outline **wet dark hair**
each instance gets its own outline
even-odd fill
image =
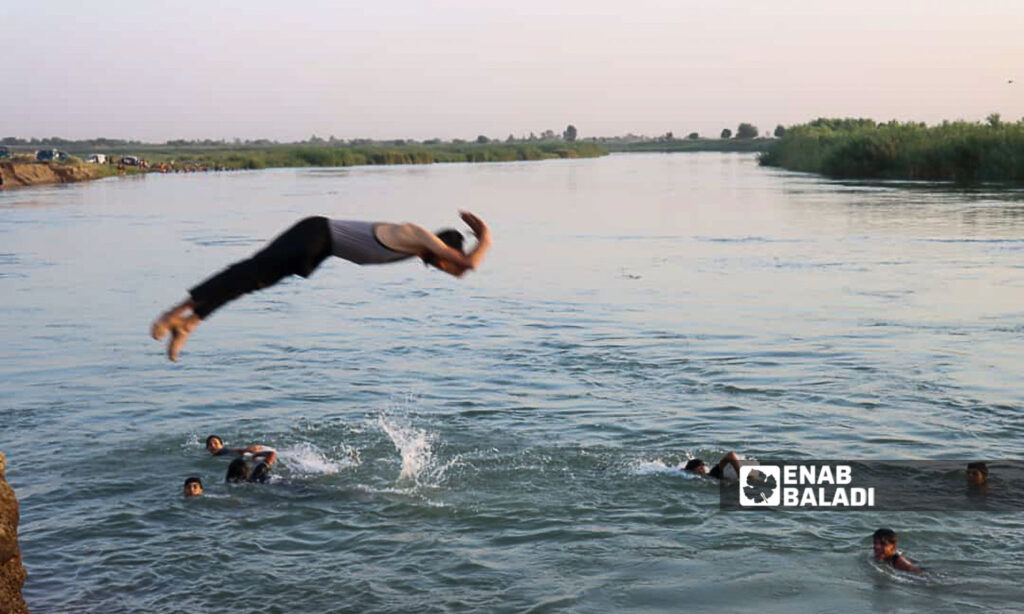
[[[691,471],[695,470],[700,466],[705,464],[703,460],[698,458],[695,458],[688,461],[685,466],[683,470]]]
[[[445,228],[434,233],[443,243],[460,252],[464,253],[464,244],[465,240],[463,234],[457,230],[449,228]]]
[[[987,478],[989,473],[986,462],[972,462],[967,464],[967,470],[977,469],[983,476]]]
[[[229,464],[225,479],[226,482],[243,482],[249,480],[249,470],[244,460],[240,458],[236,458]]]
[[[250,483],[251,482],[265,483],[269,478],[269,466],[264,462],[259,462],[253,469],[249,478]]]
[[[897,543],[898,539],[897,533],[894,530],[886,528],[880,528],[874,532],[873,539],[889,543]]]
[[[211,435],[206,438],[206,443],[204,444],[208,447],[213,439],[215,439],[219,440],[223,445],[223,439],[219,436],[215,435]]]
[[[439,230],[434,234],[447,246],[464,254],[464,237],[460,231],[449,228]],[[439,257],[432,253],[428,253],[421,257],[425,264],[431,266],[438,267],[439,263]]]
[[[192,483],[198,483],[202,488],[202,482],[200,478],[196,476],[192,476],[187,478],[184,482],[185,487]]]

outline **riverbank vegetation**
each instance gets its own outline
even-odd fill
[[[468,162],[501,162],[569,158],[597,157],[608,153],[594,143],[546,142],[531,144],[488,143],[389,144],[345,145],[286,145],[206,151],[181,148],[147,153],[151,160],[161,162],[185,158],[192,162],[212,168],[253,169],[284,167],[341,167],[366,165],[426,164]]]
[[[248,141],[192,141],[178,140],[157,144],[110,139],[75,141],[57,138],[27,140],[6,138],[1,141],[15,151],[30,152],[40,148],[53,148],[82,156],[103,152],[113,162],[129,156],[144,159],[150,167],[219,169],[223,170],[286,167],[327,167],[369,165],[421,164],[465,162],[495,162],[594,157],[605,155],[607,151],[596,142],[567,140],[562,138],[497,141],[482,136],[473,141],[454,140],[449,142],[433,139],[420,142],[408,140],[376,141],[365,139],[342,140],[332,138],[327,140],[314,137],[305,142],[282,144],[266,140]]]
[[[49,149],[76,154],[83,158],[102,152],[112,163],[126,157],[143,159],[156,170],[203,169],[257,169],[277,167],[342,166],[396,164],[424,164],[454,162],[490,162],[595,157],[612,152],[763,152],[773,139],[759,137],[758,128],[752,124],[740,122],[734,138],[732,130],[725,129],[720,137],[705,137],[693,131],[683,138],[668,132],[657,136],[635,135],[581,138],[576,127],[570,123],[562,132],[548,130],[521,135],[510,134],[504,139],[480,135],[471,140],[453,139],[447,142],[437,138],[420,141],[405,139],[386,140],[322,138],[315,135],[302,142],[282,143],[266,139],[246,140],[170,140],[164,143],[147,143],[135,140],[101,138],[82,140],[71,140],[58,137],[22,139],[13,137],[0,138],[0,146],[26,153]]]
[[[1024,182],[1024,119],[1016,122],[1003,122],[998,114],[991,114],[985,123],[958,121],[929,126],[922,123],[906,122],[877,123],[869,119],[818,119],[809,123],[786,128],[783,135],[759,158],[761,165],[779,167],[789,170],[814,173],[836,178],[924,180],[953,181],[963,184],[978,182]]]

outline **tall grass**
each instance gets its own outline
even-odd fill
[[[451,144],[394,146],[390,145],[290,145],[209,151],[181,147],[148,152],[146,156],[151,162],[177,161],[233,169],[257,169],[279,167],[342,167],[362,165],[386,165],[467,162],[498,162],[560,158],[597,157],[607,153],[601,146],[592,143],[543,142],[534,144]]]
[[[891,122],[880,124],[868,119],[819,119],[809,123],[792,127],[759,158],[761,165],[781,167],[790,170],[816,173],[835,178],[869,178],[923,180],[944,180],[966,183],[991,181],[1024,182],[1024,119],[1017,122],[1003,122],[994,113],[985,124],[959,121],[930,126],[920,123]]]

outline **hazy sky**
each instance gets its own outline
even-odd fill
[[[0,136],[114,137],[159,141],[178,138],[265,138],[299,141],[313,134],[343,138],[474,138],[479,134],[502,138],[576,125],[581,136],[699,132],[711,136],[742,121],[754,122],[763,131],[824,116],[853,116],[933,122],[948,119],[982,120],[993,111],[1013,120],[1024,116],[1024,0],[759,0],[504,0],[500,3],[484,0],[236,1],[26,1],[0,0]]]

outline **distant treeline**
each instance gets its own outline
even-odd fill
[[[332,135],[326,139],[315,135],[304,141],[284,143],[267,139],[197,140],[176,139],[160,143],[148,143],[136,140],[104,138],[73,140],[57,137],[24,139],[15,137],[0,137],[0,147],[7,147],[12,153],[33,154],[38,150],[54,149],[85,158],[93,154],[106,154],[110,160],[118,160],[124,156],[135,156],[151,163],[180,164],[213,168],[244,169],[305,166],[343,166],[389,164],[425,164],[447,162],[488,162],[600,156],[610,152],[682,152],[703,151],[762,152],[771,140],[759,137],[758,127],[749,123],[739,123],[735,133],[729,127],[722,130],[719,138],[706,138],[693,131],[685,138],[676,138],[671,131],[655,137],[631,134],[621,136],[580,138],[576,127],[570,123],[561,133],[549,129],[520,136],[509,134],[504,140],[480,135],[471,140],[455,139],[448,141],[436,138],[419,141],[410,139],[375,140],[362,138],[340,139]],[[781,136],[784,127],[778,126],[774,135]]]
[[[1003,122],[998,114],[991,114],[985,123],[959,121],[930,126],[920,123],[877,123],[869,119],[818,119],[809,123],[787,128],[781,139],[775,141],[759,158],[762,165],[820,174],[835,178],[864,178],[954,181],[960,183],[991,181],[1024,182],[1024,119],[1016,122]]]
[[[121,155],[133,155],[140,152],[173,150],[178,151],[241,150],[296,147],[337,148],[368,147],[377,148],[412,147],[444,148],[478,145],[531,145],[549,149],[552,143],[571,143],[577,141],[577,129],[571,124],[560,134],[552,130],[545,130],[539,135],[531,132],[528,136],[517,137],[511,134],[504,140],[480,135],[471,140],[455,138],[448,141],[436,138],[419,141],[412,139],[399,139],[379,140],[364,138],[341,139],[334,136],[325,139],[314,134],[306,141],[284,142],[262,138],[253,140],[173,139],[160,144],[127,139],[100,138],[73,140],[60,137],[36,138],[0,137],[0,146],[25,153],[41,149],[56,149],[70,153],[82,154],[95,153],[113,153]]]
[[[734,137],[731,128],[723,129],[719,139],[706,138],[693,131],[684,139],[675,137],[671,131],[655,136],[629,134],[622,136],[580,138],[576,127],[570,123],[561,134],[551,129],[519,136],[510,133],[504,140],[480,135],[471,140],[455,139],[448,141],[436,138],[419,141],[411,139],[376,140],[363,138],[341,139],[331,136],[325,139],[314,134],[308,140],[283,143],[269,139],[197,140],[176,139],[160,143],[150,143],[134,140],[103,138],[72,140],[59,137],[39,138],[0,137],[0,145],[21,153],[32,153],[40,149],[55,149],[82,156],[97,153],[119,156],[130,155],[151,157],[151,154],[273,151],[266,161],[292,158],[292,166],[301,162],[290,155],[301,149],[304,153],[300,157],[322,159],[330,156],[321,150],[336,150],[333,156],[339,160],[366,158],[367,162],[403,156],[413,163],[422,163],[427,150],[434,161],[520,160],[556,157],[604,155],[605,151],[763,151],[768,140],[760,139],[757,127],[749,123],[740,123]],[[778,126],[775,135],[779,136],[784,127]],[[590,147],[581,147],[580,143],[587,143]],[[340,151],[348,151],[347,157]]]
[[[727,152],[765,152],[775,140],[768,138],[724,138],[716,139],[696,137],[687,139],[667,138],[662,137],[657,139],[627,142],[612,140],[600,140],[596,141],[612,152],[704,152],[708,151]]]
[[[73,153],[97,150],[101,151],[117,148],[129,148],[148,145],[139,141],[118,139],[100,138],[81,140],[70,140],[59,137],[39,138],[30,138],[26,139],[14,137],[2,137],[0,141],[0,146],[20,149],[27,152],[31,149],[59,149]]]

